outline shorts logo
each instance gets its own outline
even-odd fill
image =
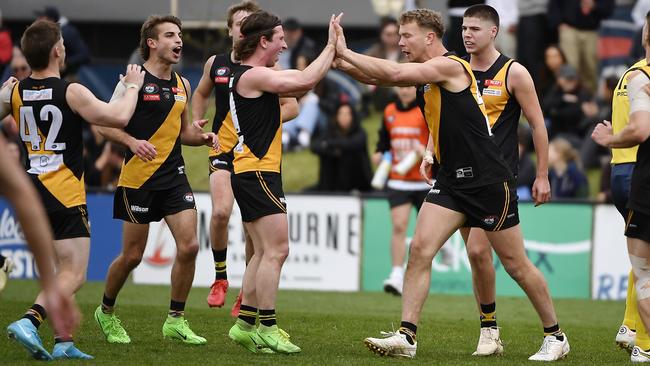
[[[508,215],[507,214],[507,218],[511,218],[515,216],[515,214],[513,213]]]
[[[493,215],[492,216],[488,216],[482,219],[482,220],[485,224],[489,226],[493,226],[497,221],[498,217]]]
[[[433,188],[428,192],[431,194],[436,194],[436,195],[440,194],[440,189],[437,189]]]
[[[222,160],[216,159],[215,158],[212,162],[213,167],[214,166],[221,165],[226,165],[227,167],[228,163],[228,162]]]
[[[178,168],[177,166],[178,174],[181,175],[185,174],[185,170],[184,172],[185,166],[179,166]]]
[[[194,202],[194,198],[193,193],[189,192],[185,194],[183,198],[186,202],[190,203]]]
[[[637,228],[637,225],[635,224],[630,223],[628,226],[630,228]]]
[[[147,213],[149,212],[149,208],[147,207],[142,207],[135,205],[131,205],[130,208],[131,211],[134,212],[143,213]]]
[[[160,95],[156,94],[144,94],[143,96],[143,100],[146,101],[160,101]]]
[[[158,92],[158,87],[157,85],[153,83],[149,83],[148,85],[147,83],[143,89],[146,94],[153,94]]]
[[[471,167],[465,167],[456,170],[456,177],[457,179],[468,178],[472,178],[474,177],[473,172],[473,168]]]
[[[279,199],[281,203],[286,204],[286,202],[285,197],[280,197]]]

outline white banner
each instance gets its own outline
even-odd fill
[[[626,298],[627,284],[630,265],[627,250],[626,238],[624,234],[624,222],[623,218],[613,205],[596,205],[594,211],[594,244],[592,256],[592,298],[600,300],[622,300]]]
[[[280,288],[291,289],[345,291],[359,291],[359,286],[361,235],[361,199],[354,197],[287,195],[289,229],[290,253],[283,267]],[[175,242],[164,220],[150,225],[149,237],[143,260],[134,273],[134,283],[169,284],[171,269],[175,254]],[[214,280],[214,265],[209,238],[209,230],[211,203],[209,193],[196,193],[195,198],[198,214],[197,230],[200,249],[197,260],[194,281],[194,286],[210,286]],[[228,281],[232,287],[240,287],[245,267],[245,246],[239,209],[235,203],[229,226],[229,240],[227,262]]]

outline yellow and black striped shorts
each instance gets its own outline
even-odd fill
[[[234,195],[241,212],[242,221],[247,222],[251,222],[259,218],[273,214],[286,213],[286,203],[282,186],[281,173],[261,171],[251,171],[231,175],[231,182]]]

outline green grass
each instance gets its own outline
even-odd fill
[[[478,338],[478,320],[473,297],[431,295],[424,307],[418,335],[418,356],[413,362],[381,358],[367,351],[361,342],[366,336],[379,336],[379,331],[399,327],[400,299],[383,293],[339,293],[280,291],[278,298],[278,323],[290,333],[294,342],[302,347],[303,353],[291,356],[251,354],[228,339],[227,332],[233,322],[228,309],[209,309],[205,303],[207,288],[193,288],[185,311],[193,330],[209,339],[206,346],[189,346],[162,339],[161,328],[167,312],[169,287],[127,284],[118,299],[118,312],[133,341],[128,345],[113,345],[106,343],[91,314],[102,298],[103,283],[87,283],[76,297],[84,315],[83,324],[75,339],[80,349],[96,356],[95,365],[212,365],[278,364],[299,365],[386,365],[404,362],[410,364],[481,365],[499,365],[530,364],[526,358],[536,352],[541,343],[541,328],[534,311],[525,298],[498,298],[498,313],[505,353],[502,357],[476,359],[471,356]],[[557,300],[556,305],[562,328],[568,333],[572,350],[562,365],[600,365],[629,363],[629,354],[614,347],[613,339],[623,313],[623,302],[599,302],[584,300]],[[0,324],[4,327],[19,317],[34,299],[37,289],[35,282],[13,280],[0,296]],[[0,337],[0,365],[38,364],[29,359],[25,351],[5,337]],[[43,326],[41,334],[47,349],[51,349],[53,341],[48,326]],[[236,290],[228,293],[227,305],[232,303]]]

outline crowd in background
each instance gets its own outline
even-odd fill
[[[534,80],[551,142],[549,154],[549,177],[554,198],[587,198],[589,193],[587,170],[602,169],[602,181],[597,200],[608,201],[609,151],[594,144],[589,137],[595,123],[611,119],[611,103],[613,91],[622,72],[635,61],[643,57],[640,36],[645,13],[650,9],[650,0],[464,0],[447,0],[448,23],[444,41],[448,49],[461,56],[466,55],[461,32],[463,11],[469,6],[484,3],[493,6],[500,14],[500,28],[496,45],[502,53],[515,59],[528,68]],[[368,135],[380,132],[363,129],[361,121],[365,118],[383,118],[385,108],[396,100],[396,91],[392,88],[361,85],[343,73],[333,69],[314,89],[299,99],[300,113],[294,120],[284,124],[282,140],[286,152],[309,150],[319,157],[319,181],[308,190],[335,192],[370,191],[373,171],[370,156],[375,153],[375,146],[368,148]],[[85,179],[88,186],[109,189],[115,186],[124,153],[123,148],[107,142],[87,124],[84,134],[86,161]],[[49,19],[61,25],[67,54],[63,77],[74,82],[80,69],[92,60],[81,33],[53,6],[35,12],[36,17]],[[308,36],[297,18],[290,18],[283,21],[288,50],[282,53],[279,62],[282,68],[304,69],[316,56],[322,46]],[[19,37],[0,25],[0,74],[5,81],[9,75],[22,79],[30,75],[29,67],[19,48]],[[399,46],[399,25],[395,18],[384,17],[379,20],[376,43],[365,45],[365,54],[399,62],[405,61]],[[535,178],[535,168],[532,156],[532,140],[525,124],[520,124],[520,173],[518,179],[521,199],[526,199],[526,187],[530,187]],[[2,121],[1,132],[20,147],[19,132],[11,116]],[[617,20],[626,20],[635,27],[617,28]]]

